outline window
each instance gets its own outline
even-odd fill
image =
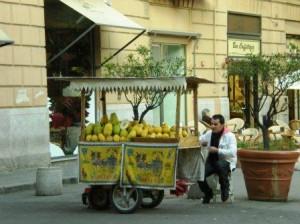
[[[247,15],[231,13],[229,13],[228,16],[228,34],[250,35],[260,36],[261,32],[261,18],[257,16]]]
[[[154,123],[157,124],[164,122],[168,124],[169,125],[174,125],[175,123],[176,111],[176,95],[172,93],[169,93],[165,98],[163,103],[160,108],[160,109],[154,111]],[[155,60],[159,60],[171,58],[186,58],[185,55],[185,45],[181,44],[172,44],[154,43],[151,47],[151,51],[153,56]],[[184,124],[186,119],[186,111],[185,113],[186,103],[185,96],[182,96],[181,101],[181,108],[180,119],[182,124]],[[182,68],[182,75],[186,71]]]

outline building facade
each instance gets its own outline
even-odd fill
[[[14,44],[0,48],[0,121],[1,125],[0,136],[0,170],[11,170],[19,168],[41,166],[48,165],[50,160],[49,151],[49,137],[48,110],[46,106],[47,94],[46,53],[45,46],[44,3],[42,0],[25,1],[5,1],[0,0],[0,29],[6,33],[14,40]]]
[[[213,81],[214,84],[199,85],[199,104],[198,112],[208,108],[211,113],[222,113],[227,118],[240,117],[250,122],[250,116],[246,109],[246,100],[247,84],[238,74],[228,78],[224,64],[227,57],[238,58],[250,53],[261,54],[269,54],[286,51],[289,43],[293,43],[300,46],[300,33],[299,29],[300,23],[300,2],[296,0],[275,0],[271,1],[257,0],[242,1],[238,0],[223,1],[219,0],[192,1],[184,0],[175,1],[165,0],[135,1],[112,1],[112,6],[146,28],[148,32],[137,40],[112,60],[121,62],[127,53],[133,50],[140,44],[149,46],[154,54],[159,51],[163,54],[170,54],[182,56],[181,50],[186,59],[187,75],[193,75]],[[111,54],[118,48],[132,35],[125,32],[117,33],[104,28],[101,32],[101,52],[102,58]],[[282,119],[286,122],[293,119],[299,119],[299,91],[288,90],[287,97],[283,97],[283,101],[289,100],[289,110],[278,115],[278,119]],[[182,123],[192,119],[192,106],[191,97],[187,96],[186,103],[185,119]],[[135,7],[131,7],[134,3]]]
[[[0,145],[0,170],[33,167],[48,164],[50,160],[49,151],[49,115],[47,98],[63,96],[63,88],[47,83],[47,76],[101,76],[101,70],[96,67],[108,57],[120,49],[138,35],[139,31],[122,27],[97,25],[89,30],[93,23],[88,17],[75,10],[72,1],[36,0],[0,0],[0,29],[7,33],[14,41],[14,45],[0,48]],[[198,91],[199,106],[198,110],[209,109],[211,113],[223,113],[227,119],[234,116],[244,117],[245,100],[243,94],[247,85],[237,74],[234,79],[229,79],[224,64],[227,57],[240,57],[250,52],[266,54],[286,51],[289,42],[300,45],[300,2],[296,0],[141,0],[103,1],[124,15],[130,20],[147,29],[144,33],[114,57],[112,61],[121,63],[123,59],[140,45],[148,46],[156,59],[173,56],[185,57],[188,75],[193,75],[213,81],[213,84],[201,84]],[[299,119],[299,90],[288,91],[289,111],[281,115],[282,120]],[[192,97],[188,95],[183,98],[184,103],[182,123],[192,120]],[[120,106],[119,96],[109,95],[108,100],[108,111],[124,110],[124,106]],[[47,63],[51,59],[73,40],[88,30],[86,34],[75,43],[73,47],[60,55],[51,63]],[[170,106],[174,100],[171,95],[164,106],[164,122],[175,112]],[[97,0],[73,0],[85,9],[96,4]],[[148,118],[151,122],[162,122],[158,116],[158,111],[154,111]],[[95,113],[101,115],[101,109]]]

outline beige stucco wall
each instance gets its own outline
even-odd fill
[[[0,51],[0,70],[1,74],[0,79],[0,108],[19,107],[31,107],[42,106],[46,105],[47,89],[45,62],[45,39],[43,1],[34,0],[28,1],[8,1],[4,1],[0,0],[0,28],[6,32],[15,42],[14,45],[10,46],[2,47]],[[27,96],[22,99],[23,93]]]
[[[13,45],[0,48],[0,143],[0,169],[11,169],[47,165],[49,162],[49,149],[48,112],[46,107],[47,101],[47,93],[45,41],[44,16],[44,0],[0,0],[0,28],[8,34],[14,41]]]
[[[300,2],[296,0],[275,0],[271,1],[261,0],[217,0],[195,1],[194,8],[189,8],[181,6],[175,8],[169,0],[132,0],[124,1],[112,0],[112,6],[149,30],[157,29],[162,30],[200,33],[201,37],[197,45],[195,53],[196,62],[193,66],[193,59],[194,41],[187,38],[172,36],[150,36],[145,34],[113,60],[121,62],[125,55],[141,44],[148,46],[153,42],[185,43],[186,47],[186,53],[188,69],[195,67],[195,75],[215,82],[215,85],[201,85],[199,88],[199,103],[203,98],[206,102],[209,98],[215,109],[214,113],[224,112],[224,98],[228,97],[226,72],[223,68],[224,61],[227,56],[227,16],[228,12],[244,13],[261,16],[262,27],[261,34],[261,52],[264,54],[269,54],[277,52],[282,52],[286,50],[286,34],[293,31],[298,31],[300,26]],[[134,36],[134,31],[115,30],[111,32],[107,29],[103,29],[101,32],[102,37],[101,42],[101,48],[102,58],[108,56],[127,41]],[[192,97],[188,97],[188,120],[192,120]]]

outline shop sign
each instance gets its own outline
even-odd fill
[[[245,56],[250,54],[255,55],[261,54],[260,53],[260,42],[259,40],[255,40],[237,39],[228,39],[228,56]]]

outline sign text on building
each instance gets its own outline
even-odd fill
[[[260,53],[260,41],[258,40],[254,40],[236,39],[228,39],[228,56],[245,56],[249,54],[253,54],[256,55]]]

